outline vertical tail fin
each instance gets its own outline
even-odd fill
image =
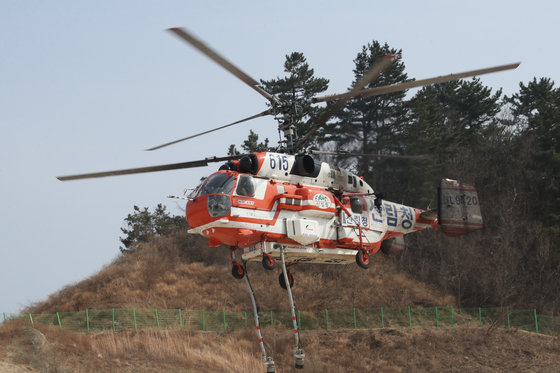
[[[438,191],[438,223],[444,233],[449,236],[457,236],[465,234],[481,229],[483,225],[478,196],[475,188],[471,185],[448,179],[442,179]]]

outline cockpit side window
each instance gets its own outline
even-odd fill
[[[240,175],[239,178],[236,191],[236,194],[241,196],[250,197],[254,197],[255,195],[255,182],[252,176],[248,175]]]
[[[200,192],[199,196],[210,194],[220,194],[231,195],[235,181],[235,177],[226,173],[219,173],[210,177],[210,178],[203,186]]]

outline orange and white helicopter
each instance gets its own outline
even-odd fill
[[[348,171],[318,160],[316,156],[326,152],[307,150],[306,145],[312,136],[351,99],[358,96],[368,97],[493,72],[516,68],[518,63],[380,87],[367,88],[398,56],[387,56],[380,59],[348,93],[313,98],[313,102],[333,102],[330,106],[319,116],[308,133],[299,139],[294,130],[296,123],[290,123],[286,108],[290,106],[265,90],[253,79],[184,29],[172,27],[172,32],[240,79],[268,100],[270,108],[256,115],[204,132],[148,149],[154,150],[265,115],[274,115],[279,121],[279,129],[286,137],[275,151],[234,156],[216,157],[182,163],[58,177],[62,181],[207,166],[210,162],[225,162],[218,171],[209,176],[187,197],[186,216],[189,226],[189,232],[207,237],[209,246],[228,245],[231,249],[233,277],[246,280],[253,305],[256,327],[263,360],[268,372],[274,372],[274,361],[266,352],[260,329],[255,296],[246,272],[245,261],[261,261],[265,269],[273,269],[277,261],[281,262],[282,272],[279,277],[280,285],[288,291],[295,335],[294,354],[297,368],[303,368],[305,354],[299,343],[299,334],[291,290],[294,280],[287,268],[296,263],[348,264],[355,262],[362,268],[368,268],[372,263],[371,255],[380,250],[387,252],[397,250],[402,243],[395,238],[421,230],[440,228],[445,234],[453,236],[465,234],[482,228],[483,224],[475,187],[453,180],[443,179],[439,187],[438,208],[434,210],[423,210],[387,201],[360,177]],[[239,260],[236,254],[239,248],[242,252]]]

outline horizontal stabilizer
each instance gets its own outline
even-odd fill
[[[476,190],[473,186],[453,180],[447,179],[442,179],[438,191],[438,223],[442,231],[449,236],[457,236],[465,234],[481,229],[483,225],[479,202]]]
[[[420,213],[420,217],[425,220],[435,220],[438,216],[438,209],[430,209],[432,210],[427,210]]]

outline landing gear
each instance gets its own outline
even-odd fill
[[[295,364],[295,369],[303,369],[304,367],[305,354],[302,348],[300,348],[300,343],[299,330],[295,310],[291,288],[293,284],[293,277],[287,270],[285,260],[285,249],[281,248],[280,252],[281,254],[282,268],[282,272],[281,277],[283,277],[284,283],[285,288],[288,292],[290,304],[290,309],[292,318],[295,340],[294,350]],[[285,286],[287,283],[291,286]]]
[[[231,247],[230,248],[230,256],[232,263],[232,274],[234,278],[238,279],[242,279],[245,275],[246,273],[245,266],[237,262],[236,259],[235,252],[237,248],[233,246]]]
[[[235,259],[235,247],[231,247],[232,273],[234,277],[240,279],[244,277],[248,288],[252,303],[255,323],[259,345],[262,353],[262,361],[266,368],[267,373],[275,373],[275,364],[271,356],[268,356],[264,344],[259,320],[258,309],[253,289],[251,285],[247,271],[246,266],[238,263]],[[279,278],[280,285],[287,290],[290,303],[290,308],[292,319],[295,338],[294,350],[295,366],[296,369],[304,369],[305,354],[303,350],[300,346],[300,341],[298,325],[291,289],[294,283],[294,277],[287,269],[285,258],[285,248],[282,247],[280,251],[281,257],[282,272]],[[272,269],[275,263],[274,259],[268,253],[263,250],[263,255],[262,264],[267,269]]]
[[[279,283],[282,288],[286,290],[287,290],[287,288],[285,280],[284,273],[281,273],[279,276]],[[292,288],[294,284],[294,278],[292,274],[288,271],[287,270],[287,275],[289,283],[290,288]]]
[[[367,269],[372,265],[372,262],[370,254],[366,251],[362,249],[357,252],[356,257],[356,261],[358,265],[362,268]]]
[[[244,266],[237,262],[234,262],[232,265],[232,274],[234,278],[238,279],[242,279],[245,275],[246,272]]]
[[[275,262],[271,255],[265,252],[263,254],[262,264],[265,269],[270,270],[274,269],[275,267]]]
[[[262,357],[262,361],[266,368],[266,373],[275,373],[275,365],[272,357],[267,355],[261,331],[258,313],[258,309],[255,298],[253,289],[249,280],[249,276],[247,274],[245,277],[246,284],[247,284],[251,299],[253,308],[254,318],[260,348],[261,348]]]

